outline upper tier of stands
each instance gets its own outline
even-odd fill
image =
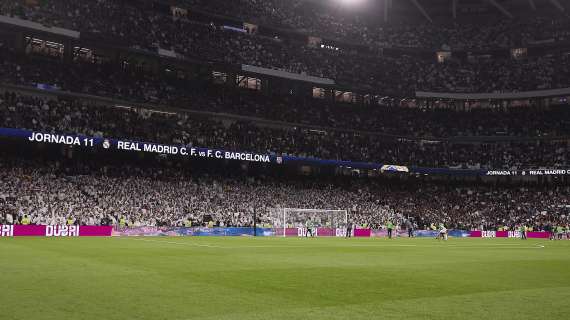
[[[96,36],[130,47],[156,51],[160,49],[173,51],[183,57],[212,62],[250,65],[333,79],[342,86],[399,97],[411,97],[418,91],[453,92],[508,92],[570,87],[570,62],[564,50],[538,54],[523,54],[520,59],[513,59],[507,50],[542,43],[565,43],[570,30],[567,19],[545,15],[519,20],[502,19],[473,23],[455,23],[451,25],[432,23],[381,24],[359,19],[342,19],[342,15],[328,15],[326,11],[307,10],[305,1],[183,1],[175,4],[190,11],[171,11],[169,7],[150,2],[126,1],[84,1],[56,0],[52,1],[12,1],[0,6],[0,13],[39,22],[51,26],[58,26],[80,31],[82,35]],[[262,22],[271,22],[290,27],[297,26],[309,32],[302,35],[272,31],[248,32],[243,23],[220,20],[207,15],[193,13],[192,8],[211,10],[242,19],[255,16]],[[442,47],[447,50],[505,49],[505,54],[495,55],[477,54],[448,58],[446,63],[436,62],[434,49],[439,51]],[[416,54],[409,52],[386,54],[383,49],[399,47],[431,50],[431,54]],[[353,40],[350,44],[326,41],[326,34]],[[321,37],[317,45],[311,45],[308,36]],[[245,32],[236,32],[236,26]]]

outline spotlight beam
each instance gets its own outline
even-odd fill
[[[535,0],[529,0],[529,4],[531,8],[531,9],[535,11],[536,9],[536,5],[534,1]]]
[[[494,6],[502,13],[506,16],[512,19],[513,17],[513,15],[506,9],[500,4],[495,0],[487,0],[488,2]]]
[[[433,23],[433,21],[429,14],[427,12],[423,7],[418,1],[419,0],[411,0],[412,2],[416,7],[423,15],[426,19],[432,23]]]
[[[559,0],[549,0],[551,3],[552,4],[558,9],[563,12],[565,11],[565,9],[562,5]]]

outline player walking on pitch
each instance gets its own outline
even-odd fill
[[[346,233],[345,238],[351,238],[352,236],[352,230],[353,226],[351,222],[349,222],[351,221],[347,222]]]
[[[387,230],[388,234],[388,238],[391,239],[392,239],[392,234],[394,226],[392,222],[390,221],[388,221],[386,225]]]
[[[440,227],[438,236],[438,240],[443,240],[447,241],[448,239],[448,233],[446,227],[445,228],[444,224],[440,224]]]
[[[560,223],[557,227],[556,225],[556,237],[559,239],[557,240],[562,240],[562,236],[564,235],[564,228]]]
[[[308,237],[310,233],[311,237],[314,237],[313,227],[313,223],[312,223],[311,219],[308,219],[306,223],[306,233],[305,237]]]
[[[519,230],[521,237],[522,240],[526,240],[527,238],[526,231],[526,227],[523,223],[523,225],[521,225]]]
[[[412,221],[410,219],[406,219],[405,224],[406,228],[408,232],[408,237],[410,238],[414,237],[414,229]]]

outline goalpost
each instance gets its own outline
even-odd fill
[[[312,224],[314,228],[339,229],[345,230],[348,222],[348,210],[332,209],[315,209],[293,208],[274,208],[270,210],[270,219],[274,228],[282,230],[282,236],[286,237],[286,230],[289,228],[305,229],[308,223]]]

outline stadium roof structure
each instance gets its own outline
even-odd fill
[[[566,11],[570,9],[570,1],[566,0],[334,0],[332,3],[336,2],[348,7],[354,2],[354,6],[365,9],[369,12],[381,13],[387,21],[388,17],[415,18],[424,19],[431,22],[468,17],[479,17],[489,15],[496,15],[508,18],[528,17],[539,12],[548,12],[554,14],[560,14],[567,15]],[[327,1],[330,3],[331,0],[305,0],[318,2]]]

